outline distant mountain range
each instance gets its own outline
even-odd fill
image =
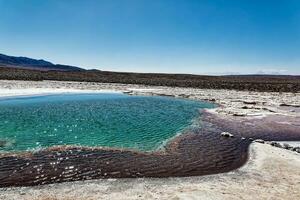
[[[300,92],[300,76],[282,75],[270,75],[266,74],[246,75],[232,75],[212,76],[204,75],[182,74],[150,73],[117,72],[97,70],[87,70],[77,67],[65,65],[54,64],[44,60],[38,60],[30,58],[9,56],[0,54],[0,80],[23,80],[40,81],[44,80],[67,81],[90,82],[113,83],[152,85],[158,86],[181,87],[215,89],[246,90],[251,91],[278,92]]]
[[[10,56],[2,54],[0,54],[0,67],[19,68],[23,69],[27,69],[43,71],[85,71],[85,69],[73,66],[56,64],[51,63],[51,62],[40,59],[40,60],[24,57],[20,57]]]

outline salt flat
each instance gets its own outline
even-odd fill
[[[242,167],[238,169],[227,173],[197,177],[150,179],[152,178],[129,179],[114,179],[83,181],[33,187],[15,188],[6,188],[0,189],[0,199],[105,199],[300,199],[300,155],[294,152],[278,148],[265,144],[253,143],[250,147],[250,157],[246,164]],[[220,105],[217,109],[209,111],[221,116],[230,116],[237,117],[242,116],[248,118],[263,118],[270,115],[275,115],[288,117],[292,118],[295,126],[300,123],[299,119],[300,115],[299,107],[300,103],[300,93],[275,93],[200,89],[158,87],[135,85],[92,83],[45,81],[40,82],[22,81],[0,81],[0,96],[6,96],[40,94],[48,93],[50,91],[71,92],[78,91],[87,92],[109,90],[107,91],[125,92],[131,94],[154,95],[165,95],[177,97],[212,101]],[[285,126],[289,126],[286,121]]]
[[[54,93],[81,92],[87,93],[100,92],[124,92],[130,94],[153,95],[163,95],[200,100],[205,100],[214,102],[220,105],[217,109],[210,111],[225,115],[230,115],[256,117],[264,117],[262,116],[273,114],[300,117],[300,93],[259,92],[228,90],[202,89],[193,88],[171,87],[155,86],[151,86],[128,84],[100,83],[90,82],[76,82],[54,81],[20,81],[0,80],[0,97],[8,96],[41,94]]]

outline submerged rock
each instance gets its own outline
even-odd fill
[[[234,137],[233,134],[232,134],[228,132],[223,132],[222,131],[221,136],[226,137]]]
[[[0,140],[0,148],[3,147],[5,147],[7,145],[7,141],[5,140]]]

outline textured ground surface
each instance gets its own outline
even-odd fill
[[[241,168],[228,173],[198,177],[176,178],[150,179],[146,178],[136,179],[113,179],[85,181],[32,187],[0,189],[0,200],[79,200],[83,199],[87,200],[106,199],[208,199],[221,200],[226,199],[230,200],[235,199],[279,199],[291,200],[300,199],[300,157],[297,153],[275,147],[265,144],[254,143],[250,148],[250,160]]]

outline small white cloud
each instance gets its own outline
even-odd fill
[[[256,73],[259,74],[265,74],[276,75],[280,75],[287,74],[288,70],[282,69],[264,69],[260,70]]]

